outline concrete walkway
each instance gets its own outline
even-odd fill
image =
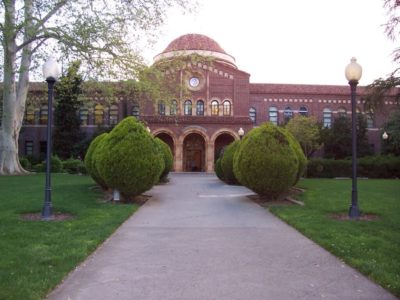
[[[128,220],[90,257],[80,266],[50,295],[48,299],[95,300],[106,299],[213,299],[217,300],[226,299],[308,299],[396,299],[395,297],[354,270],[247,198],[250,191],[242,187],[224,185],[214,175],[200,174],[172,174],[170,184],[157,186],[149,192],[153,197]]]

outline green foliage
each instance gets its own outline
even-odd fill
[[[84,162],[86,169],[86,170],[96,183],[100,185],[103,189],[107,189],[107,185],[103,179],[102,178],[98,170],[97,165],[98,156],[100,155],[102,148],[102,141],[107,137],[108,133],[102,133],[94,139],[93,140],[90,145],[86,153],[85,159]]]
[[[223,171],[221,165],[221,157],[217,159],[215,163],[215,168],[214,166],[215,173],[218,178],[223,181],[225,181]]]
[[[306,157],[310,157],[313,153],[321,147],[320,140],[320,125],[315,117],[307,117],[299,115],[291,118],[285,127],[294,137],[299,143]]]
[[[110,188],[118,189],[123,195],[129,198],[140,194],[149,189],[156,183],[157,183],[164,168],[164,161],[159,151],[156,143],[154,139],[148,132],[144,126],[133,117],[128,117],[121,121],[101,142],[102,147],[97,158],[96,165],[102,178]]]
[[[82,132],[80,130],[80,123],[79,110],[82,104],[82,102],[79,97],[82,93],[81,84],[83,80],[81,75],[78,73],[80,65],[80,61],[74,61],[69,67],[66,75],[61,77],[59,81],[55,86],[55,98],[57,101],[54,114],[54,152],[63,159],[65,159],[78,156],[74,148],[84,137]]]
[[[160,139],[155,137],[155,141],[158,147],[164,161],[164,168],[160,176],[160,181],[165,181],[168,176],[169,172],[172,170],[173,164],[173,156],[170,147],[164,142]]]
[[[339,117],[335,119],[331,128],[323,128],[321,131],[321,139],[324,145],[324,154],[326,158],[342,159],[352,155],[352,126],[351,119],[346,117]],[[359,113],[357,120],[357,153],[358,157],[366,156],[371,154],[371,152],[367,138],[366,119]]]
[[[400,108],[391,113],[387,122],[384,126],[384,131],[386,131],[388,135],[388,139],[387,140],[383,140],[382,145],[382,152],[385,154],[392,154],[398,156],[400,156]]]
[[[400,158],[392,156],[366,156],[357,160],[357,177],[380,178],[400,178]],[[307,177],[314,178],[325,178],[348,177],[352,177],[352,161],[349,159],[336,160],[332,159],[324,159],[318,158],[309,160],[307,168]]]
[[[63,161],[62,160],[63,169],[69,173],[72,174],[86,174],[86,169],[84,164],[85,163],[78,159],[76,159],[70,158],[70,159]]]
[[[291,145],[292,144],[291,137],[285,129],[276,126],[270,123],[266,123],[252,130],[247,134],[241,142],[239,148],[236,152],[234,158],[234,173],[239,182],[247,187],[260,194],[269,197],[278,198],[284,193],[296,182],[299,171],[299,161],[298,154]]]
[[[229,184],[239,184],[239,183],[234,174],[233,169],[233,158],[240,144],[240,141],[235,141],[226,147],[221,158],[220,165],[221,163],[222,174],[223,172],[224,181]]]
[[[296,175],[296,179],[294,183],[292,183],[292,185],[296,185],[305,172],[307,167],[307,159],[298,141],[292,136],[290,132],[286,132],[287,135],[286,135],[289,142],[290,146],[295,152],[297,156],[299,164],[298,170]]]
[[[19,160],[22,167],[26,170],[30,170],[32,166],[30,160],[26,157],[20,157]]]
[[[63,171],[63,167],[62,162],[59,157],[55,155],[51,157],[51,164],[50,168],[51,173],[60,173]],[[38,172],[46,172],[46,161],[44,161],[39,164],[37,164],[34,166],[33,167],[33,171]]]

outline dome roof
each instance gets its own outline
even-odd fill
[[[174,51],[191,50],[204,50],[222,53],[227,54],[218,43],[214,40],[204,35],[200,34],[187,34],[179,37],[172,41],[162,53]]]
[[[167,58],[171,58],[175,56],[184,55],[196,54],[204,56],[210,56],[219,61],[230,65],[236,68],[235,61],[234,57],[226,53],[224,49],[214,40],[205,35],[199,34],[187,34],[179,37],[173,40],[167,47],[163,52],[154,57],[154,62]]]

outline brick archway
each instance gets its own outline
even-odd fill
[[[206,171],[206,143],[204,138],[201,134],[193,132],[186,135],[183,141],[183,171],[190,172],[202,172]]]

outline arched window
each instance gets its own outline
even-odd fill
[[[211,115],[214,116],[218,116],[219,114],[219,104],[217,100],[213,100],[211,103]]]
[[[176,100],[172,100],[170,108],[170,115],[176,115],[177,113],[177,102]]]
[[[196,115],[201,116],[205,115],[204,114],[204,101],[202,100],[198,100],[196,104]]]
[[[159,101],[158,104],[158,114],[161,115],[165,115],[165,105],[164,101]]]
[[[277,125],[278,125],[278,109],[275,107],[270,107],[269,110],[269,121],[274,124]]]
[[[48,106],[46,105],[44,105],[40,107],[40,118],[39,120],[41,125],[46,125],[48,120]]]
[[[300,106],[299,113],[300,115],[306,117],[308,116],[308,109],[306,107],[302,106],[301,108]]]
[[[345,108],[341,107],[337,110],[338,117],[345,117],[347,116],[347,112]]]
[[[139,117],[140,113],[140,109],[138,104],[136,103],[132,105],[131,114],[133,116],[137,118]]]
[[[292,111],[291,106],[290,108],[289,106],[285,108],[284,113],[284,118],[286,124],[293,116],[293,109]]]
[[[253,107],[252,106],[249,110],[249,116],[253,123],[254,125],[256,122],[256,109]]]
[[[30,125],[34,125],[35,123],[35,111],[33,107],[29,107],[26,109],[25,118],[25,124]],[[1,111],[1,107],[0,109]]]
[[[95,106],[95,112],[94,110],[95,118],[95,125],[101,125],[103,124],[104,114],[104,109],[102,105],[98,104],[96,105]]]
[[[226,99],[223,103],[223,115],[226,116],[230,116],[231,114],[231,102],[227,100]]]
[[[184,115],[192,115],[192,101],[188,99],[188,101],[187,99],[184,103]]]
[[[80,122],[82,126],[87,126],[88,124],[88,115],[89,117],[88,109],[86,107],[82,107],[81,109],[80,107],[79,114]]]
[[[323,126],[329,128],[331,127],[332,123],[332,113],[331,109],[327,108],[326,107],[323,111]]]
[[[116,125],[118,122],[118,106],[116,105],[111,105],[109,111],[109,125]]]
[[[366,124],[367,128],[374,128],[374,114],[373,110],[370,110],[366,112]]]

